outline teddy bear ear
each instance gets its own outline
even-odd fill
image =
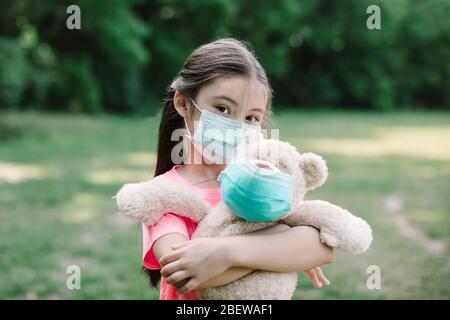
[[[322,185],[325,181],[328,175],[328,171],[326,163],[324,159],[320,156],[313,153],[305,153],[300,156],[300,166],[304,173],[305,178],[306,182],[306,190],[312,190]]]

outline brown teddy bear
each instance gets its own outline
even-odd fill
[[[362,219],[353,215],[345,209],[322,200],[303,201],[306,191],[316,188],[323,184],[327,177],[327,167],[325,161],[319,156],[312,153],[300,154],[290,143],[269,139],[259,139],[255,141],[242,143],[237,149],[237,156],[248,159],[268,170],[272,169],[265,164],[272,164],[282,172],[293,177],[292,206],[288,213],[272,221],[256,222],[247,221],[233,213],[223,201],[211,209],[197,194],[181,185],[174,184],[158,176],[149,181],[125,184],[115,196],[120,212],[143,223],[151,225],[157,222],[163,213],[170,212],[187,216],[199,223],[192,238],[207,237],[223,237],[243,234],[263,229],[278,223],[284,223],[291,226],[306,225],[319,229],[321,241],[331,247],[342,248],[355,254],[367,251],[372,241],[372,232],[370,226]],[[270,300],[291,299],[297,284],[297,273],[284,273],[256,270],[241,278],[222,286],[197,290],[198,299],[235,300],[266,299]]]

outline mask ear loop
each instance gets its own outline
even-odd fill
[[[183,117],[183,118],[187,132],[189,132],[185,135],[192,139],[192,135],[190,131],[187,123],[186,118]]]
[[[183,117],[183,120],[185,124],[185,128],[187,132],[183,136],[182,146],[183,154],[183,161],[185,164],[188,160],[189,162],[191,157],[190,147],[188,142],[188,138],[190,142],[191,141],[193,140],[193,137],[189,129],[188,123],[187,122],[186,117]],[[191,98],[190,100],[193,102]]]
[[[189,154],[189,159],[190,157],[190,151],[188,152],[184,152],[190,150],[187,140],[188,139],[191,141],[193,141],[193,136],[189,129],[189,127],[187,121],[185,117],[183,117],[183,118],[187,132],[184,136],[183,139],[183,155],[187,154],[186,155],[187,158]],[[190,98],[191,101],[196,108],[202,113],[203,111],[200,109],[192,98]]]
[[[204,111],[198,107],[198,106],[192,98],[190,98],[191,101],[198,110],[202,113]]]
[[[183,118],[185,125],[186,129],[188,132],[189,138],[192,139],[193,137],[193,136],[190,131],[185,117],[183,117]],[[191,101],[196,108],[197,108],[202,114],[203,110],[199,108],[192,98],[190,98]]]
[[[185,118],[183,117],[185,124],[187,132],[183,136],[182,144],[183,156],[183,162],[186,163],[190,161],[191,155],[189,144],[188,140],[189,141],[193,140],[190,132]]]

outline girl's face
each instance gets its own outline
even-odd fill
[[[213,112],[222,116],[250,124],[259,125],[263,122],[267,104],[267,88],[257,80],[246,77],[228,77],[217,79],[211,83],[202,87],[197,94],[196,104],[202,110],[207,110]],[[180,92],[176,90],[174,98],[174,104],[176,109],[181,116],[185,118],[188,126],[189,132],[194,133],[196,129],[194,124],[198,121],[201,115],[201,111],[197,109],[191,101],[182,96]],[[201,156],[194,147],[193,150],[197,159]],[[212,164],[207,159],[203,159],[205,164]]]
[[[246,77],[228,77],[226,78],[220,78],[205,86],[200,89],[197,96],[196,103],[201,110],[205,109],[223,116],[251,124],[260,124],[263,122],[267,104],[267,88],[257,80]],[[199,120],[201,113],[187,98],[182,103],[189,105],[189,108],[177,108],[180,115],[186,118],[190,133],[194,131],[194,122]],[[175,95],[175,101],[177,101],[177,92]],[[175,106],[180,103],[175,102]]]

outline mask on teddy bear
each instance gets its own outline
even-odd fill
[[[213,163],[220,164],[229,163],[234,154],[236,146],[245,138],[259,137],[261,134],[261,129],[260,125],[252,125],[233,119],[222,116],[210,111],[200,109],[192,99],[191,100],[195,107],[201,112],[201,116],[198,122],[198,126],[193,135],[190,133],[185,119],[184,119],[188,133],[187,137],[192,140],[195,148],[208,160]]]
[[[233,212],[236,215],[248,221],[254,222],[273,221],[289,212],[291,209],[293,186],[293,177],[281,171],[271,163],[262,160],[250,161],[246,159],[242,159],[238,162],[234,162],[228,165],[220,174],[218,178],[221,184],[221,193],[222,199]]]

